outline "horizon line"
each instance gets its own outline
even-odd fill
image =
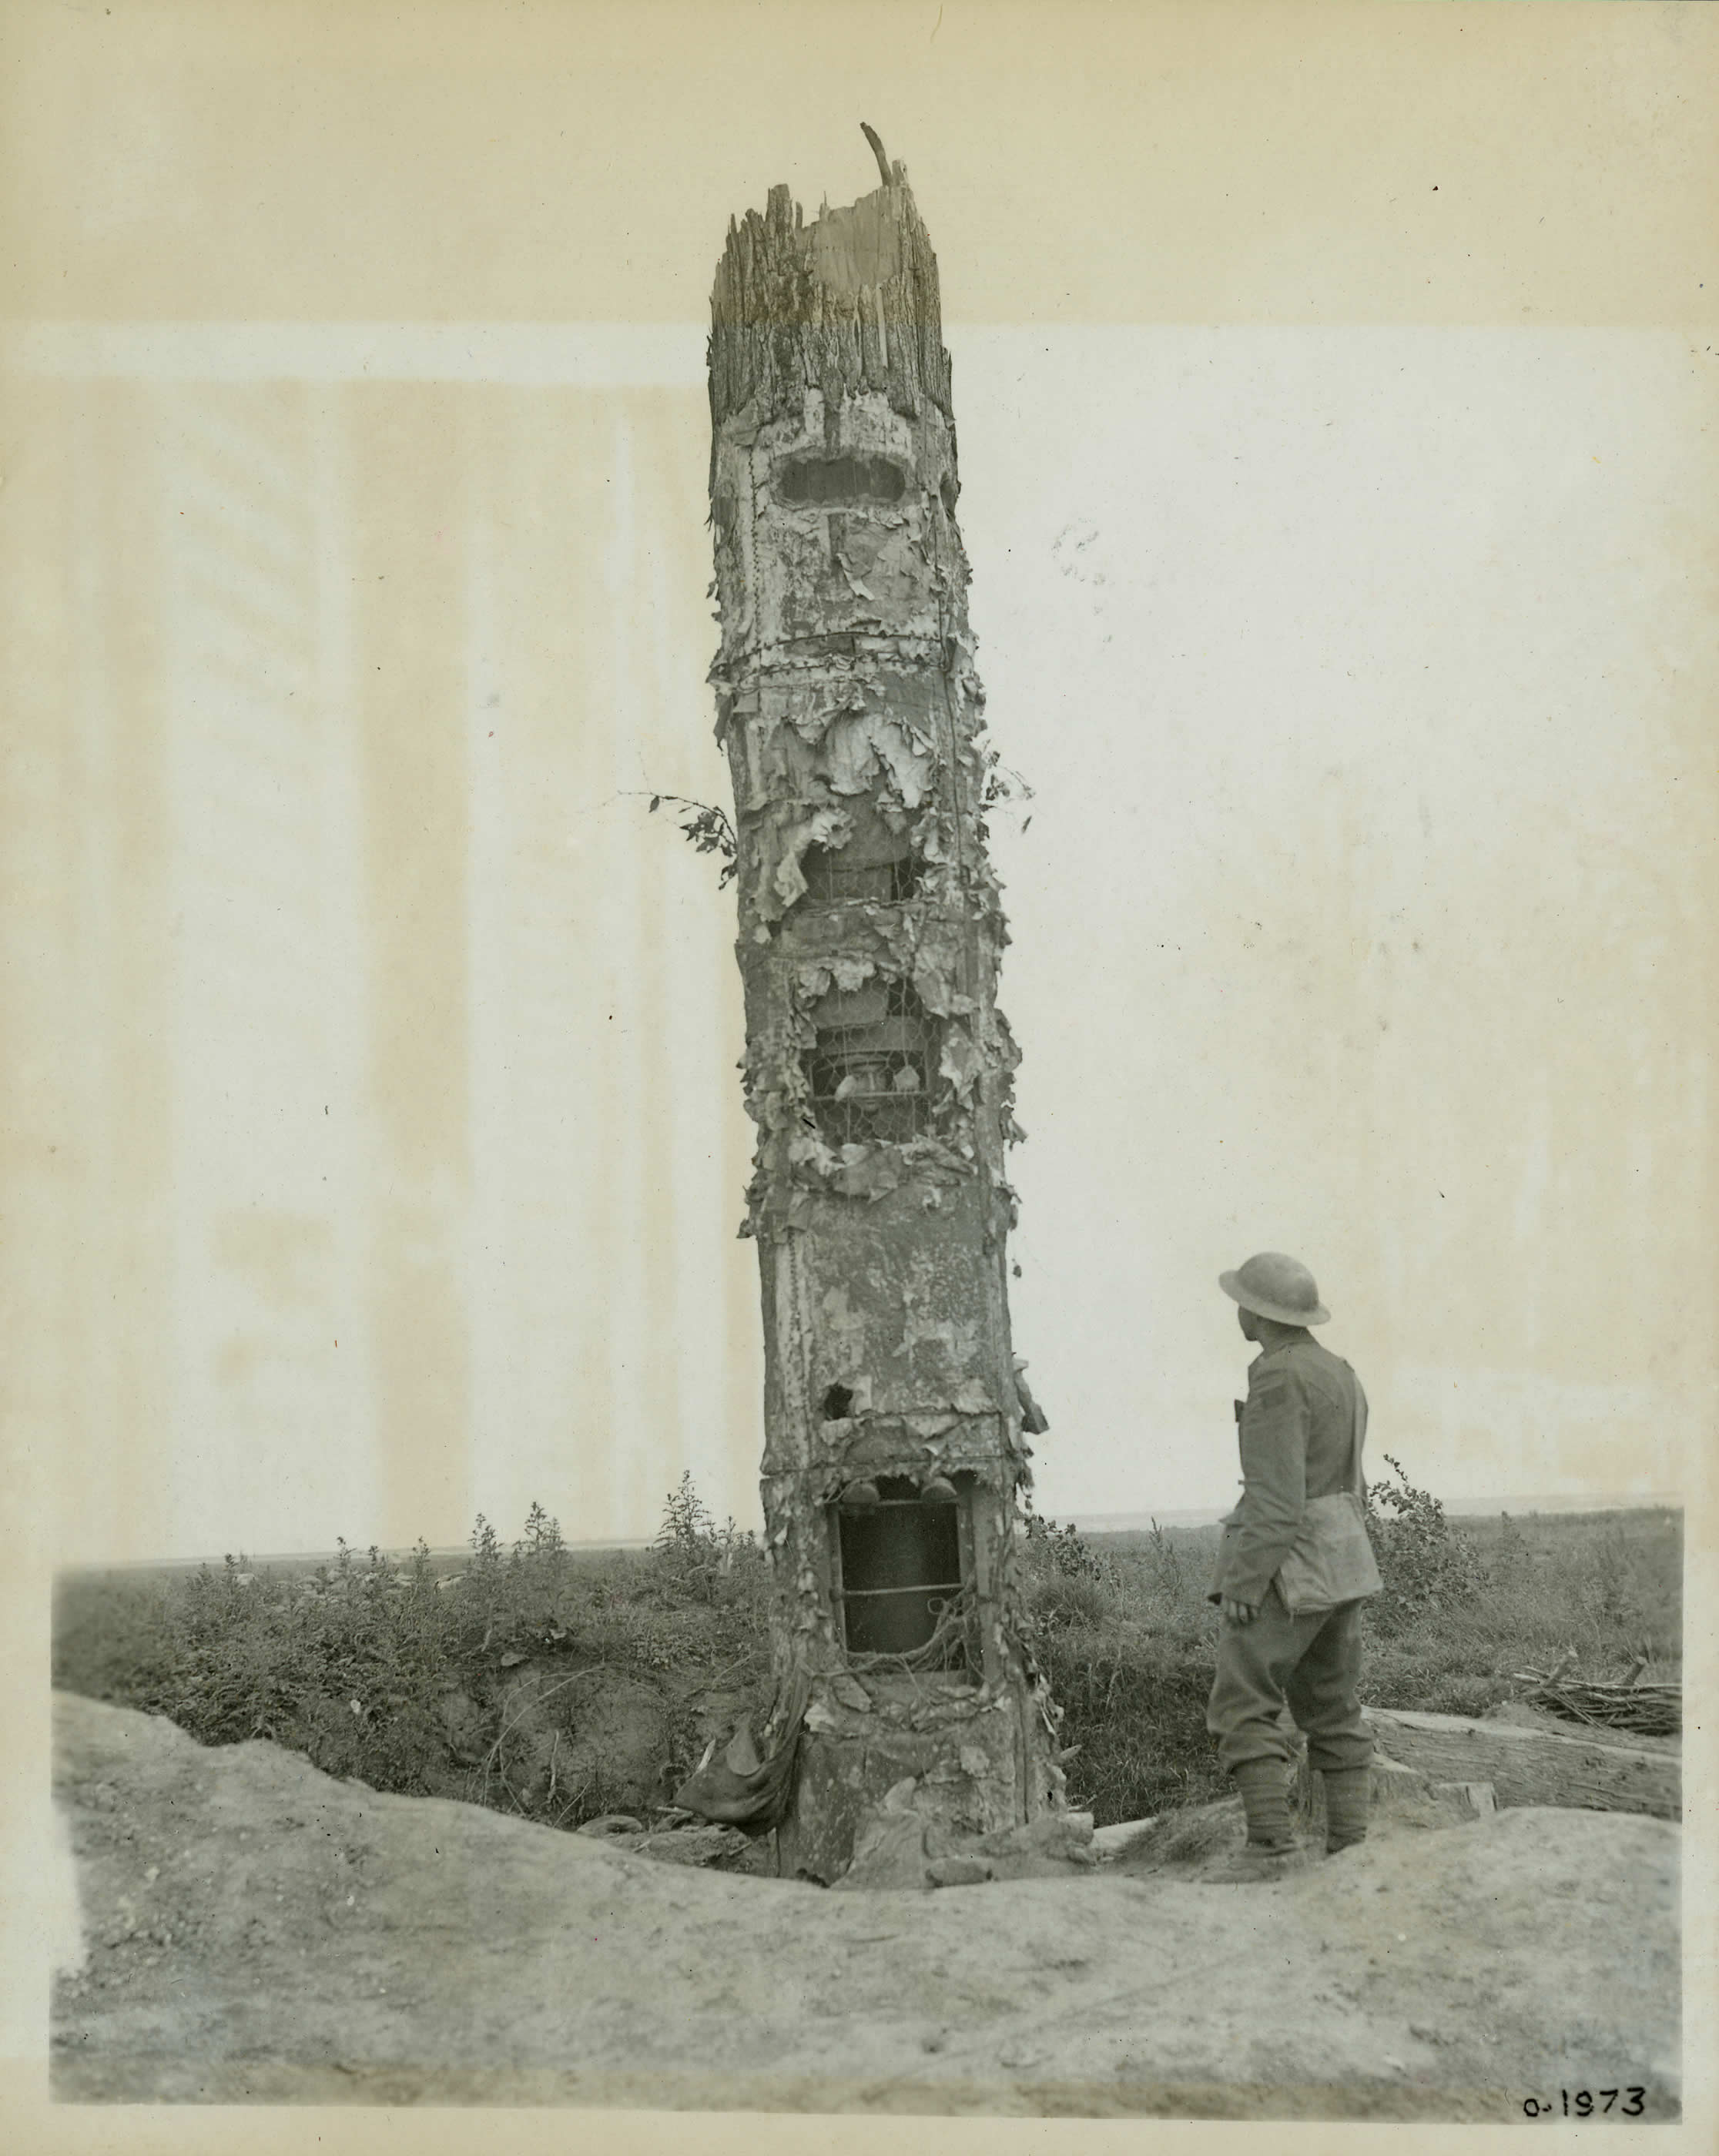
[[[1445,1513],[1460,1517],[1531,1517],[1543,1512],[1582,1515],[1624,1510],[1686,1510],[1683,1498],[1669,1493],[1538,1494],[1502,1498],[1442,1500]],[[225,1565],[229,1556],[250,1567],[334,1563],[339,1550],[305,1549],[251,1553],[242,1550],[153,1558],[90,1558],[56,1563],[55,1576],[83,1572]],[[1168,1527],[1215,1525],[1222,1516],[1219,1509],[1211,1506],[1196,1508],[1162,1508],[1100,1513],[1078,1511],[1039,1516],[1089,1534],[1149,1529],[1155,1523]],[[654,1536],[567,1540],[563,1547],[574,1553],[649,1549],[655,1545]],[[417,1545],[348,1544],[353,1559],[364,1562],[373,1547],[386,1559],[409,1558]],[[432,1560],[470,1555],[468,1544],[427,1546]]]

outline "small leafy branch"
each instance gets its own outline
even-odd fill
[[[1020,1517],[1029,1559],[1044,1573],[1071,1578],[1087,1578],[1107,1586],[1114,1585],[1114,1568],[1109,1558],[1092,1548],[1072,1522],[1063,1526],[1036,1512],[1029,1497],[1022,1507]]]
[[[1018,816],[1022,806],[1035,798],[1035,789],[1016,772],[1002,763],[997,749],[986,744],[983,750],[985,772],[979,806],[978,834],[981,842],[989,842],[991,818],[999,811],[1008,810]],[[1019,830],[1023,836],[1033,819],[1030,809],[1020,821]]]
[[[1012,802],[1029,802],[1035,798],[1035,789],[1016,771],[1003,764],[995,748],[986,751],[986,770],[981,794],[980,807],[987,812]],[[1023,832],[1032,819],[1029,812],[1022,824]]]
[[[701,853],[718,855],[723,863],[718,879],[718,889],[724,888],[735,876],[738,868],[738,837],[730,819],[719,805],[708,803],[667,793],[651,793],[647,813],[656,814],[666,802],[682,812],[679,828],[688,841]]]

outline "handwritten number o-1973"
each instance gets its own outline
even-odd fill
[[[1624,2088],[1577,2091],[1560,2090],[1557,2106],[1551,2099],[1527,2098],[1523,2104],[1524,2115],[1531,2118],[1562,2114],[1585,2118],[1595,2114],[1597,2098],[1601,2115],[1618,2107],[1619,2116],[1639,2117],[1644,2114],[1646,2088],[1634,2086]],[[1626,2099],[1619,2107],[1618,2100],[1621,2095]]]

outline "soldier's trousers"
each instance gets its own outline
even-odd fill
[[[1289,1616],[1274,1584],[1250,1625],[1225,1624],[1218,1642],[1216,1676],[1206,1717],[1227,1770],[1251,1760],[1271,1757],[1289,1762],[1292,1743],[1282,1721],[1285,1706],[1306,1738],[1309,1765],[1317,1771],[1336,1772],[1369,1766],[1373,1746],[1359,1707],[1361,1602],[1347,1602],[1328,1612]]]

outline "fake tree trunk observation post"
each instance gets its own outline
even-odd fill
[[[958,1835],[1006,1830],[1062,1805],[1051,1702],[1021,1643],[1015,1571],[1015,1491],[1028,1477],[1027,1429],[1042,1429],[1011,1356],[1005,1246],[1016,1204],[1004,1173],[1016,1050],[994,998],[1005,926],[985,844],[990,752],[967,619],[949,357],[941,343],[937,264],[905,177],[868,130],[884,184],[808,224],[783,186],[731,229],[713,289],[711,504],[722,647],[711,672],[735,797],[746,1103],[759,1134],[746,1229],[759,1242],[766,1357],[762,1498],[772,1577],[772,1649],[779,1684],[810,1694],[793,1794],[778,1836],[781,1868],[830,1880],[847,1866],[859,1821],[888,1792]]]

